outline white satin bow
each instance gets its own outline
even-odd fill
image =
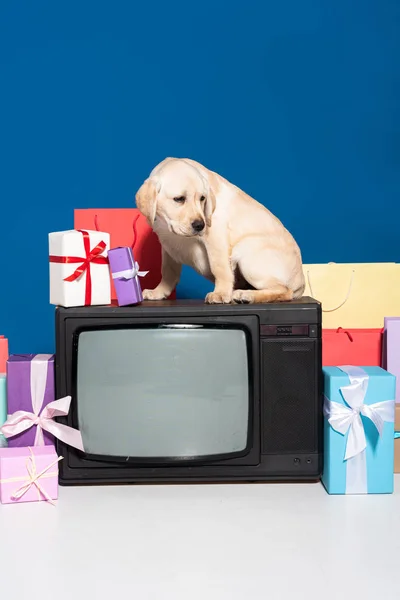
[[[112,279],[122,279],[127,280],[134,279],[136,276],[143,277],[147,275],[149,271],[141,271],[137,262],[135,262],[131,268],[113,273],[112,274]]]
[[[365,405],[364,402],[368,384],[368,375],[361,368],[355,367],[339,367],[350,376],[350,385],[340,387],[341,392],[348,406],[325,399],[324,413],[333,429],[344,435],[349,431],[344,459],[346,460],[362,452],[367,447],[364,428],[361,417],[363,415],[371,420],[374,424],[380,436],[382,434],[385,421],[394,422],[394,401],[388,401],[379,402],[371,405]]]

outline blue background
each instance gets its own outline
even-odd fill
[[[156,163],[168,156],[189,156],[216,170],[269,207],[293,233],[300,244],[305,262],[400,261],[400,143],[400,6],[398,1],[340,0],[282,0],[278,2],[268,0],[136,1],[24,2],[4,0],[0,6],[0,204],[0,331],[9,337],[11,352],[52,352],[54,308],[48,305],[47,232],[72,228],[74,207],[130,207],[139,186]],[[187,268],[179,288],[179,295],[201,297],[210,287]]]

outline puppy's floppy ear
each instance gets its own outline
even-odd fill
[[[208,172],[208,177],[209,189],[205,205],[204,214],[206,222],[207,227],[210,227],[212,223],[212,216],[215,210],[216,206],[216,194],[218,190],[218,181],[213,172]]]
[[[216,198],[213,190],[211,186],[210,186],[209,190],[205,204],[204,214],[206,222],[207,227],[210,227],[212,223],[212,214],[214,213],[216,206]]]
[[[155,183],[151,179],[147,179],[142,185],[139,189],[136,195],[136,204],[139,210],[146,218],[150,226],[153,227],[154,222],[156,214],[156,209],[157,203],[156,201],[157,191]]]

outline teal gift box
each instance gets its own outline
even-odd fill
[[[6,375],[0,374],[0,428],[4,424],[7,418],[7,408],[6,385]],[[7,447],[7,441],[1,433],[0,436],[0,447]]]
[[[324,464],[322,481],[329,494],[385,494],[393,492],[394,476],[394,426],[396,378],[379,367],[365,367],[341,366],[341,367],[324,367]]]

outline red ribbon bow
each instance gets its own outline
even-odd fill
[[[90,264],[108,264],[108,258],[100,255],[106,248],[106,244],[103,240],[90,251],[90,240],[88,232],[83,230],[78,230],[83,235],[84,248],[86,257],[62,256],[49,255],[49,262],[66,264],[81,263],[79,267],[69,276],[63,279],[64,281],[71,282],[75,281],[82,276],[85,271],[87,271],[85,293],[85,305],[91,305],[92,287]]]

